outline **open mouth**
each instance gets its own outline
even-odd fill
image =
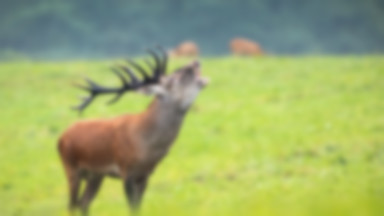
[[[198,84],[202,87],[204,87],[210,83],[210,79],[207,77],[205,77],[201,75],[201,71],[199,70],[197,70],[197,78]]]
[[[205,77],[199,77],[198,80],[199,85],[202,87],[204,87],[209,84],[210,81],[209,78]]]
[[[195,76],[196,74],[197,81],[200,87],[204,87],[209,84],[210,80],[209,78],[205,77],[204,77],[201,75],[200,62],[196,60],[196,61],[193,62],[192,65],[195,69],[194,72],[195,70]]]

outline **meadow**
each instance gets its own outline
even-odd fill
[[[142,208],[142,215],[296,215],[357,215],[384,215],[384,56],[301,56],[295,57],[281,56],[279,57],[245,58],[226,57],[202,59],[202,73],[211,78],[211,83],[200,95],[188,115],[178,139],[170,153],[157,168],[151,179]],[[57,150],[57,140],[63,130],[77,120],[87,118],[110,117],[129,112],[138,112],[146,108],[151,98],[132,93],[126,95],[116,104],[110,106],[104,105],[111,97],[99,98],[80,116],[69,108],[79,102],[77,96],[84,92],[73,87],[71,83],[80,81],[83,74],[107,85],[119,84],[119,80],[108,70],[109,66],[122,60],[97,61],[40,62],[36,61],[2,62],[0,68],[0,215],[67,215],[67,184]],[[91,207],[91,215],[127,215],[129,212],[121,181],[107,178]],[[171,70],[184,64],[188,60],[172,60],[170,66]]]

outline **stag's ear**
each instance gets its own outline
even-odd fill
[[[140,88],[138,91],[139,92],[146,95],[154,95],[162,97],[166,95],[166,91],[161,85],[157,84],[153,85],[152,85]]]

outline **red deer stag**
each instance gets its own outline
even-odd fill
[[[201,76],[199,62],[195,61],[177,70],[172,75],[165,75],[168,57],[161,48],[162,56],[154,51],[148,51],[154,59],[155,66],[152,62],[146,61],[151,69],[151,74],[147,73],[142,66],[133,61],[128,60],[129,66],[120,66],[112,70],[122,82],[121,87],[105,87],[87,78],[88,86],[78,86],[89,92],[89,96],[84,99],[80,105],[74,108],[82,112],[98,95],[111,94],[117,94],[111,102],[116,102],[125,92],[136,91],[155,96],[148,108],[143,112],[136,114],[129,114],[107,119],[82,120],[75,123],[62,134],[58,146],[59,151],[69,183],[69,205],[70,211],[79,208],[83,214],[87,214],[91,202],[99,189],[104,177],[109,176],[121,178],[124,182],[124,189],[132,211],[136,213],[139,208],[149,177],[156,166],[167,153],[177,136],[186,113],[200,91],[207,84],[208,79]],[[86,187],[82,195],[78,194],[81,180],[86,180]],[[132,68],[141,75],[141,79],[133,72]],[[130,78],[128,82],[126,75]]]
[[[197,44],[192,41],[185,41],[181,43],[176,47],[176,48],[170,51],[170,56],[173,57],[195,57],[199,55],[199,49],[197,45]]]
[[[251,40],[243,38],[236,38],[231,40],[230,45],[231,52],[236,55],[249,56],[256,56],[263,55],[264,53],[259,44]]]

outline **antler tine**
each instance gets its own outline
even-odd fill
[[[151,77],[149,76],[148,75],[146,71],[141,66],[135,62],[129,59],[126,61],[143,76],[144,80],[144,82],[149,82],[151,81]]]
[[[168,55],[162,46],[158,46],[158,48],[162,54],[163,55],[161,71],[163,75],[164,74],[166,73],[168,59]]]
[[[162,73],[162,68],[161,64],[162,65],[161,61],[159,57],[156,53],[156,52],[152,50],[148,50],[149,54],[154,58],[156,65],[153,71],[154,73],[154,79],[157,81],[160,77]]]
[[[88,89],[93,88],[95,89],[99,89],[101,86],[87,77],[84,77],[84,79],[88,84],[89,85]]]
[[[84,86],[80,84],[73,84],[77,87],[87,91],[93,94],[111,93],[115,92],[117,88],[112,88],[104,87],[93,81],[87,77],[82,78],[87,82],[88,86]]]
[[[112,104],[116,102],[124,95],[125,91],[123,91],[118,93],[117,94],[117,95],[106,103],[109,105]]]
[[[96,94],[94,94],[90,93],[92,94],[88,97],[84,97],[82,101],[82,103],[81,103],[77,106],[73,106],[72,109],[77,110],[78,110],[80,114],[81,114],[86,107],[90,105],[94,98],[95,98]]]
[[[80,114],[84,108],[90,104],[93,99],[92,96],[85,97],[81,96],[80,98],[82,102],[78,105],[76,106],[72,106],[71,109],[76,110],[78,110]],[[87,80],[88,86],[83,85],[78,83],[72,83],[72,85],[76,87],[86,91],[90,91],[90,86],[89,86],[91,82],[93,81],[89,82],[91,80],[86,77],[84,77],[84,80]]]
[[[127,80],[121,73],[117,68],[111,67],[112,72],[116,74],[118,76],[122,83],[124,87],[125,88],[126,88],[130,85],[129,84]]]
[[[77,83],[72,83],[73,86],[81,89],[85,91],[89,91],[89,89],[90,91],[89,86],[85,86],[81,84]]]
[[[135,85],[137,85],[138,81],[137,79],[129,68],[126,68],[122,66],[119,67],[125,71],[130,77],[132,82],[132,86],[130,83],[129,84],[127,80],[121,73],[117,68],[112,67],[111,70],[119,77],[122,82],[123,86],[114,98],[113,98],[107,102],[108,105],[112,104],[116,102],[123,96],[126,91],[127,90],[135,88]]]
[[[130,68],[126,67],[127,66],[120,65],[119,68],[123,70],[130,78],[132,86],[132,89],[134,89],[138,87],[142,84]]]
[[[83,77],[83,79],[87,82],[88,86],[80,85],[82,84],[74,83],[73,85],[81,89],[89,92],[90,94],[90,96],[86,97],[81,97],[82,101],[79,105],[71,107],[72,109],[77,110],[78,110],[80,114],[81,114],[84,109],[90,104],[98,93],[99,92],[102,90],[102,87],[98,84],[87,77]]]

